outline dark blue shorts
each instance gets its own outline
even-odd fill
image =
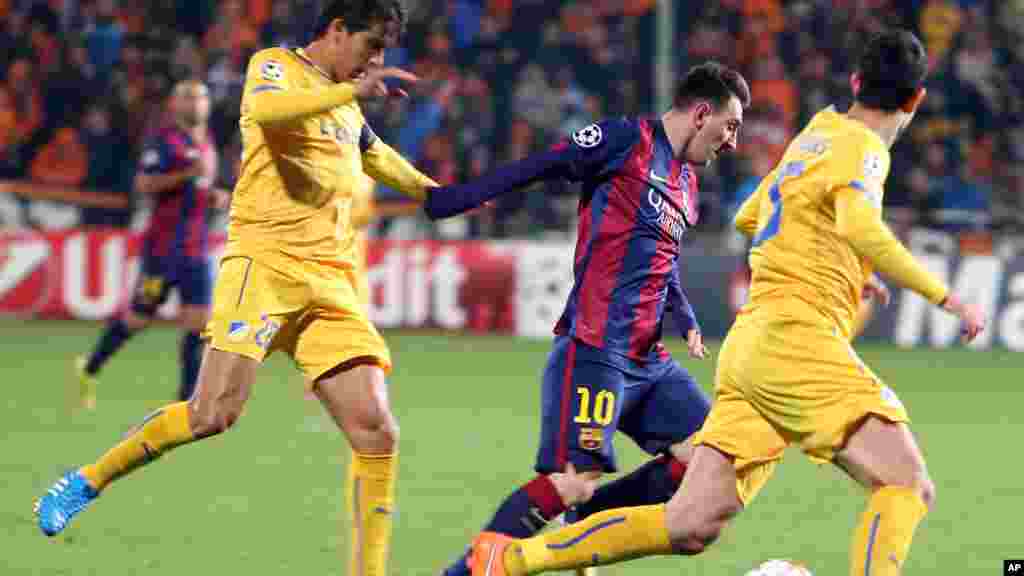
[[[585,344],[567,336],[558,336],[544,371],[542,394],[542,430],[536,465],[537,472],[544,474],[563,471],[570,461],[577,470],[617,471],[612,438],[616,430],[622,431],[649,454],[665,453],[670,446],[688,438],[701,427],[710,409],[709,400],[688,372],[672,359],[641,364]]]
[[[135,313],[145,316],[152,316],[160,305],[167,301],[171,288],[177,288],[183,305],[210,306],[212,299],[213,268],[208,258],[190,258],[143,256],[138,280],[132,302],[132,309]]]

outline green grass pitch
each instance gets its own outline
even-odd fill
[[[72,356],[90,348],[101,327],[97,324],[0,321],[5,398],[0,404],[2,491],[0,497],[3,575],[129,575],[230,574],[248,576],[293,574],[343,575],[348,533],[343,526],[342,483],[347,447],[316,403],[303,399],[302,380],[285,358],[275,357],[263,368],[246,414],[229,434],[178,450],[114,486],[61,537],[47,540],[36,528],[30,505],[63,470],[94,458],[130,426],[173,396],[178,379],[176,332],[157,328],[131,341],[102,374],[98,411],[70,413],[68,405]],[[434,575],[465,546],[509,489],[530,478],[538,427],[539,378],[548,344],[495,336],[389,333],[397,367],[392,378],[392,400],[401,425],[401,466],[391,572],[397,575]],[[861,346],[862,356],[899,394],[909,409],[938,489],[937,507],[919,530],[905,573],[911,575],[1000,574],[1002,559],[1024,557],[1024,490],[1022,356],[1007,352],[904,350],[883,346]],[[775,478],[709,554],[696,558],[656,558],[601,569],[603,575],[739,575],[765,559],[788,556],[808,562],[818,576],[846,574],[849,534],[865,501],[861,491],[833,468],[810,465],[798,452],[790,452]],[[617,442],[624,470],[639,464],[644,456],[625,438]],[[689,361],[684,362],[706,387],[714,363]],[[681,342],[671,343],[678,359],[684,357]]]

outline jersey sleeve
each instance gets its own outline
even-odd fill
[[[701,330],[692,307],[682,288],[681,284],[678,259],[668,280],[668,286],[667,299],[673,316],[673,320],[678,330],[683,338],[687,338],[690,330],[694,329],[700,332]]]
[[[734,217],[733,222],[735,228],[740,232],[749,238],[753,238],[757,231],[760,215],[760,206],[762,201],[763,191],[765,187],[764,183],[770,181],[774,178],[772,174],[768,174],[748,197],[743,202]]]
[[[639,129],[636,123],[623,118],[600,121],[578,130],[557,144],[553,149],[560,152],[568,166],[568,180],[579,181],[603,177],[619,169],[625,161],[633,145],[639,139]]]
[[[366,173],[375,180],[397,190],[410,197],[420,200],[426,199],[428,188],[435,188],[439,185],[432,179],[417,169],[399,153],[378,138],[373,132],[369,125],[364,122],[359,139],[359,146],[361,151]]]
[[[281,49],[269,49],[258,52],[251,58],[247,68],[242,105],[242,114],[251,117],[257,124],[277,125],[300,120],[346,104],[355,99],[355,85],[345,82],[322,88],[301,88],[294,83],[293,77],[298,74],[291,55]]]
[[[916,292],[937,305],[947,296],[948,288],[916,260],[882,221],[880,201],[876,203],[864,189],[852,185],[838,189],[834,195],[837,232],[849,242],[857,253],[871,262],[875,269],[903,286]]]
[[[888,150],[879,142],[863,135],[858,139],[842,139],[842,145],[836,148],[832,167],[834,175],[833,190],[848,188],[860,190],[871,203],[881,209],[884,195],[884,186],[890,167],[890,156]]]
[[[171,160],[168,146],[163,139],[158,137],[149,139],[145,144],[139,161],[138,172],[147,175],[166,173],[170,170]]]

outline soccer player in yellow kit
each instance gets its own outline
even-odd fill
[[[868,505],[851,539],[850,576],[895,576],[901,572],[914,531],[932,503],[935,490],[899,399],[858,357],[850,345],[851,330],[864,286],[874,269],[961,318],[964,341],[972,340],[985,325],[977,308],[964,303],[916,261],[882,222],[883,185],[889,169],[889,148],[909,124],[923,96],[928,55],[910,31],[885,31],[870,41],[851,80],[855,103],[845,115],[830,109],[819,112],[789,146],[781,162],[740,209],[734,221],[738,229],[754,238],[750,259],[753,274],[750,297],[724,341],[717,363],[714,404],[702,429],[694,437],[695,453],[681,487],[668,504],[600,512],[575,525],[522,541],[485,533],[473,543],[473,575],[518,576],[659,554],[697,554],[705,550],[768,480],[788,445],[797,443],[814,461],[834,463],[870,491]]]
[[[171,448],[223,432],[237,420],[249,395],[259,364],[267,354],[279,349],[292,357],[329,413],[347,437],[354,452],[349,493],[352,508],[353,552],[349,575],[384,575],[390,534],[397,449],[397,427],[389,406],[385,377],[392,365],[387,346],[368,319],[354,287],[357,277],[351,210],[353,188],[364,173],[418,200],[436,185],[375,136],[361,113],[358,101],[401,91],[387,86],[384,79],[416,80],[409,72],[381,67],[384,49],[397,41],[407,17],[399,0],[337,0],[328,3],[318,20],[315,38],[305,49],[272,48],[255,53],[248,66],[240,118],[244,149],[241,174],[233,194],[227,243],[214,290],[210,348],[203,360],[196,392],[189,401],[168,405],[146,418],[128,437],[96,461],[62,477],[37,503],[39,526],[48,535],[56,534],[112,481],[155,459]]]

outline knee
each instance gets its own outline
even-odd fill
[[[576,472],[571,469],[564,473],[554,473],[547,476],[557,492],[562,502],[567,508],[588,502],[593,496],[602,473],[598,471]]]
[[[241,407],[231,406],[222,403],[212,402],[200,405],[195,394],[189,402],[191,421],[191,427],[194,437],[201,438],[215,435],[225,432],[233,426],[241,415]]]
[[[669,533],[673,552],[682,555],[696,555],[702,553],[718,539],[729,521],[739,513],[742,507],[739,503],[730,503],[720,507],[711,514],[704,518],[696,518],[688,522],[682,522],[675,526],[670,524]]]
[[[915,478],[914,489],[925,504],[929,511],[933,508],[936,498],[936,488],[934,483],[926,473]]]
[[[919,496],[929,510],[933,507],[936,496],[936,488],[934,483],[925,469],[921,467],[913,470],[907,477],[900,480],[894,485],[909,489]]]
[[[354,423],[355,430],[347,430],[353,449],[362,452],[394,452],[397,448],[399,441],[400,430],[396,420],[389,410],[381,410],[370,418],[361,418]]]

